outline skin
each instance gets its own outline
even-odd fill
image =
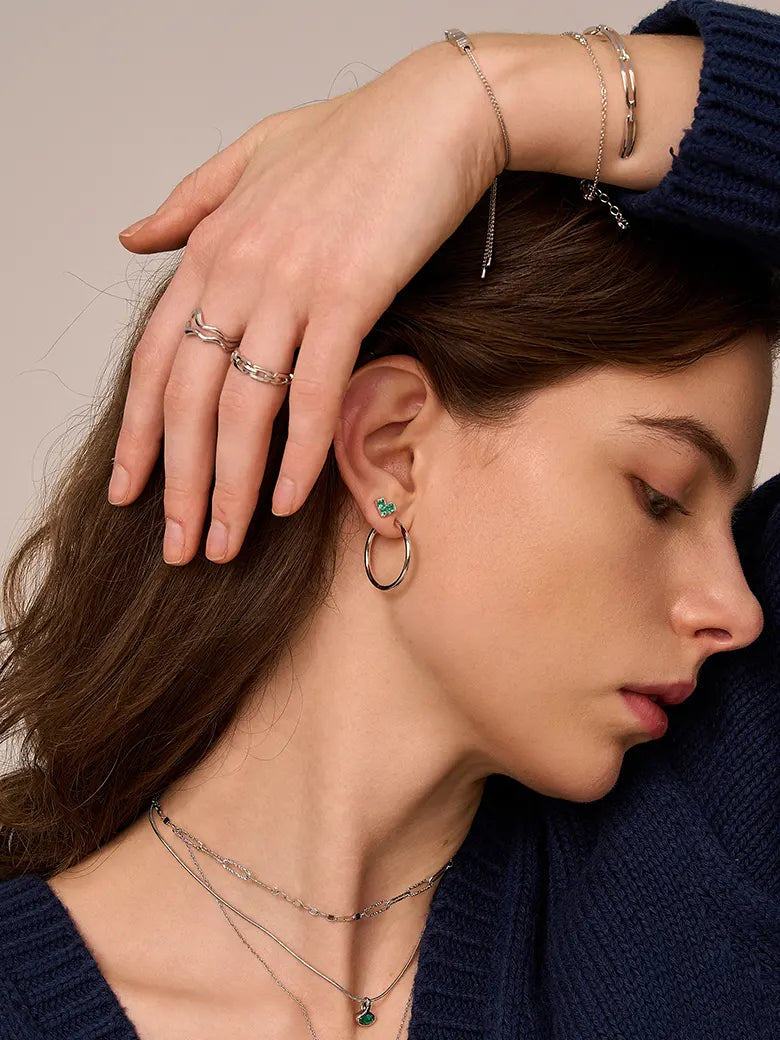
[[[733,506],[752,488],[770,401],[772,372],[765,339],[757,333],[680,371],[655,376],[638,369],[604,369],[545,390],[505,427],[464,431],[443,408],[416,359],[397,356],[379,359],[352,375],[342,406],[335,443],[341,473],[351,493],[342,554],[330,599],[299,637],[281,671],[211,758],[162,795],[163,810],[213,848],[253,868],[260,877],[328,911],[344,914],[401,891],[447,862],[467,833],[488,774],[502,772],[545,794],[582,803],[600,799],[616,784],[626,751],[650,739],[617,690],[624,684],[692,678],[709,655],[746,646],[760,635],[764,616],[742,573],[730,525]],[[144,1040],[188,1040],[227,1033],[238,1039],[256,1037],[258,1020],[268,1040],[310,1037],[299,1009],[239,942],[214,903],[162,847],[144,814],[100,852],[51,880]],[[375,995],[394,978],[422,931],[432,892],[358,925],[339,925],[311,917],[229,874],[203,854],[197,858],[216,889],[338,980]],[[309,1008],[322,1038],[362,1035],[346,998],[287,956],[260,932],[234,917],[251,943]],[[711,425],[736,460],[738,480],[730,490],[719,485],[704,455],[658,432],[620,427],[627,415],[685,414]],[[379,518],[373,503],[380,495],[393,502],[412,539],[412,563],[403,584],[388,594],[371,587],[362,568],[363,545],[370,525],[379,529],[372,558],[378,580],[391,581],[402,565],[402,546],[393,516]],[[395,1038],[416,965],[380,1005],[373,1040]],[[691,512],[661,521],[649,514],[638,480],[679,501]],[[167,839],[192,866],[182,843],[159,823]]]

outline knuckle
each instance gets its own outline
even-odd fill
[[[320,379],[302,376],[296,373],[290,386],[291,407],[299,403],[307,406],[324,404],[328,395],[328,389],[325,383]]]
[[[287,444],[305,449],[320,446],[320,441],[324,439],[321,435],[322,423],[313,416],[299,416],[297,421],[293,421],[292,416],[288,427]]]
[[[236,505],[244,505],[252,496],[252,492],[257,498],[257,490],[251,488],[248,483],[237,483],[232,480],[221,478],[215,480],[212,511],[217,510],[221,513],[219,518],[223,519],[234,512]]]
[[[238,524],[245,530],[244,525],[256,508],[259,497],[259,489],[251,489],[248,484],[239,492],[223,484],[215,483],[214,493],[212,498],[211,511],[211,519],[218,519],[231,529],[235,538]]]
[[[193,410],[193,391],[190,385],[178,378],[172,376],[167,383],[163,397],[164,411],[165,417],[187,414]]]
[[[291,396],[287,443],[306,450],[325,450],[333,435],[337,416],[339,411],[338,396],[331,387],[315,379],[301,381],[296,397]]]
[[[175,473],[166,471],[164,491],[164,509],[165,515],[184,523],[184,513],[182,506],[191,499],[194,489],[189,481]]]
[[[221,220],[212,213],[202,218],[189,235],[186,246],[185,255],[192,262],[198,263],[207,258],[211,259],[219,243],[221,235]]]
[[[193,199],[197,198],[199,188],[198,181],[203,177],[203,166],[198,166],[189,172],[181,178],[172,190],[166,201],[173,205],[181,205],[189,207]]]
[[[127,460],[128,462],[148,450],[150,439],[147,432],[137,426],[130,417],[126,415],[117,440],[115,457],[119,461]]]
[[[225,381],[220,394],[218,409],[220,416],[228,417],[243,416],[249,409],[251,400],[247,395],[246,390],[235,381],[231,379]]]
[[[299,288],[304,274],[304,252],[297,253],[287,249],[274,258],[274,276],[285,286]]]
[[[223,426],[239,422],[245,427],[249,425],[254,436],[264,439],[270,436],[276,414],[280,406],[280,402],[275,402],[270,394],[259,397],[252,393],[254,387],[245,388],[239,381],[228,379],[223,386],[218,403],[218,423]],[[251,418],[251,424],[246,423],[247,418]]]
[[[334,421],[340,409],[341,394],[329,383],[319,379],[298,379],[297,374],[291,383],[290,398],[290,426],[293,428],[304,425],[309,426],[314,425],[319,426]]]
[[[232,235],[229,242],[224,247],[224,261],[241,269],[249,263],[254,269],[260,261],[266,260],[270,252],[261,242],[259,236],[255,234],[247,234],[245,230]],[[276,259],[273,266],[276,267]]]
[[[143,335],[134,349],[131,360],[131,378],[137,382],[146,383],[156,376],[159,371],[160,359],[152,335]]]
[[[365,307],[366,279],[364,274],[355,271],[345,263],[339,262],[322,263],[318,271],[318,290],[317,301],[321,311],[321,316],[325,324],[344,323],[361,307]]]

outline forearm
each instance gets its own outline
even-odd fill
[[[542,34],[472,33],[473,53],[497,99],[503,115],[511,147],[510,169],[537,170],[590,179],[594,177],[601,122],[601,96],[598,76],[586,48],[570,37]],[[676,152],[686,129],[691,126],[698,93],[704,43],[698,36],[623,34],[636,76],[636,145],[629,159],[619,158],[627,111],[617,55],[611,44],[602,37],[587,36],[604,76],[608,97],[605,139],[600,179],[603,183],[645,191],[658,184],[671,167],[670,147]],[[504,167],[505,151],[500,127],[486,90],[466,57],[445,40],[428,46],[450,78],[456,64],[461,61],[464,77],[459,91],[473,134],[488,134],[496,157],[496,173]]]

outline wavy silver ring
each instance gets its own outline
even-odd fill
[[[195,309],[192,313],[189,321],[185,324],[184,333],[198,335],[203,341],[216,343],[229,353],[236,347],[240,345],[241,339],[227,337],[217,327],[208,325],[203,321],[201,309]],[[213,336],[204,335],[205,332],[212,332]]]

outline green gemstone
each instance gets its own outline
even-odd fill
[[[380,498],[375,502],[381,516],[387,516],[394,512],[396,508],[393,503],[387,503],[384,498]]]
[[[358,1024],[366,1026],[372,1024],[375,1020],[375,1015],[371,1011],[367,1011],[359,1016],[358,1016],[357,1020]]]

